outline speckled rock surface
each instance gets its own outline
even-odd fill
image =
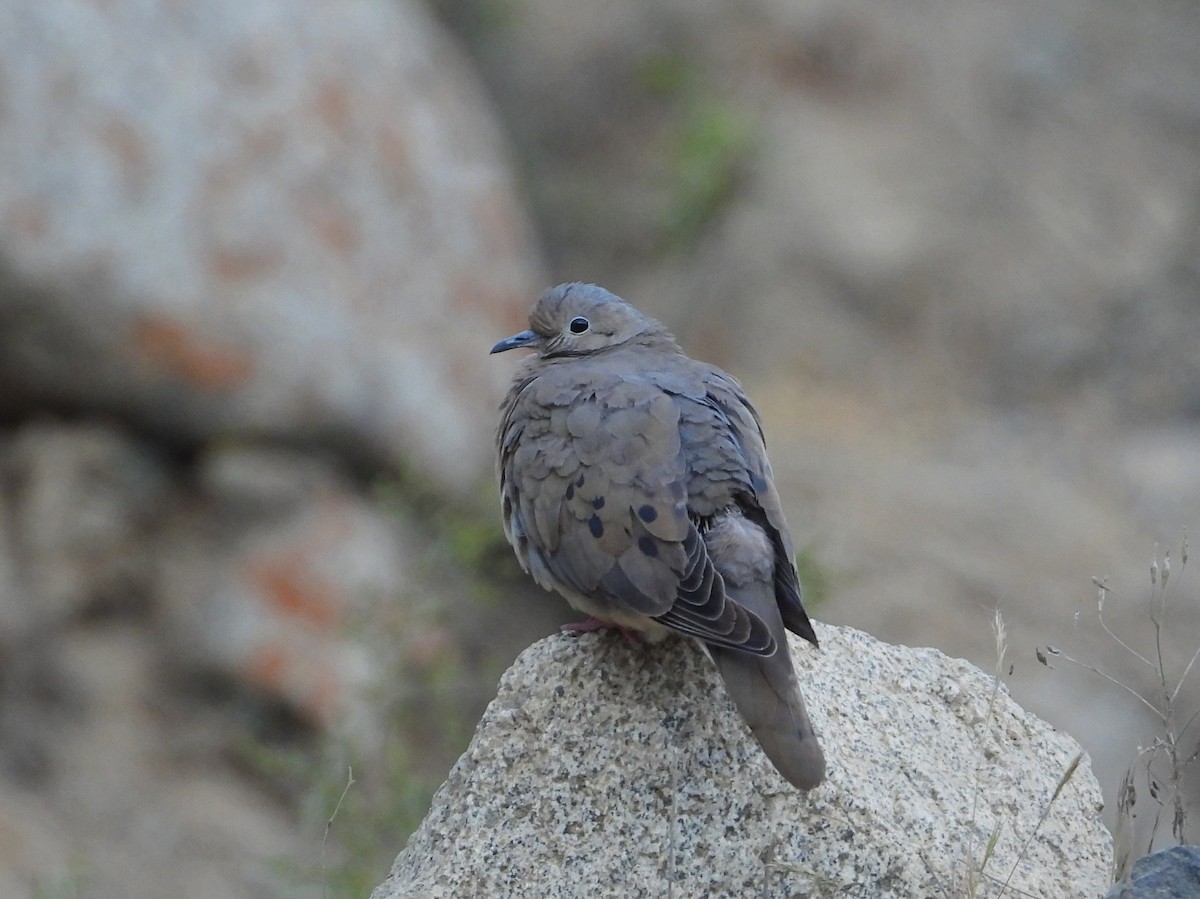
[[[373,899],[425,896],[663,896],[727,896],[857,895],[879,897],[962,895],[971,870],[982,883],[976,895],[997,895],[1002,882],[1033,895],[1094,897],[1106,891],[1112,840],[1100,821],[1100,790],[1085,760],[1051,805],[1053,791],[1079,749],[1074,740],[1024,712],[1001,689],[989,716],[990,678],[972,665],[931,650],[889,646],[853,629],[818,626],[822,651],[792,643],[813,719],[827,749],[828,781],[807,795],[794,790],[772,769],[729,703],[711,664],[694,644],[681,640],[646,649],[633,649],[613,634],[548,638],[523,653],[506,675],[476,734]],[[995,827],[1000,839],[981,872],[984,846]]]

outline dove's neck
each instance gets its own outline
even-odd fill
[[[622,346],[629,347],[637,346],[661,352],[682,354],[682,350],[673,336],[664,327],[660,326],[652,331],[647,331],[640,333],[624,343]]]

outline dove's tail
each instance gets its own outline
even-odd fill
[[[774,654],[765,656],[709,644],[708,649],[722,676],[729,695],[775,768],[795,786],[806,791],[818,785],[825,776],[825,759],[805,707],[791,660],[784,623],[775,591],[773,571],[778,563],[776,550],[762,527],[733,512],[718,516],[705,535],[706,546],[724,583],[726,596],[765,622],[777,645]]]
[[[781,633],[779,648],[767,658],[727,649],[710,649],[730,697],[776,770],[801,790],[810,790],[825,779],[825,757],[808,716],[788,651],[787,640]]]

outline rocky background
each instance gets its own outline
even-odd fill
[[[1162,726],[1131,694],[1038,648],[1051,643],[1155,698],[1158,673],[1102,633],[1093,577],[1106,578],[1105,622],[1155,663],[1152,617],[1170,557],[1162,651],[1176,679],[1200,641],[1200,588],[1181,555],[1185,528],[1200,532],[1200,14],[1194,3],[797,2],[482,0],[349,0],[336,4],[10,0],[0,5],[0,896],[243,897],[364,895],[385,873],[517,652],[570,615],[565,606],[528,587],[502,544],[490,481],[493,411],[513,361],[485,351],[517,328],[539,289],[561,280],[599,281],[669,323],[690,350],[739,374],[761,409],[816,617],[996,667],[992,612],[1001,609],[1009,630],[1004,674],[1015,699],[1084,742],[1113,808],[1122,775]],[[1180,728],[1200,703],[1195,669],[1176,698]],[[1136,809],[1144,828],[1157,808],[1144,788]]]

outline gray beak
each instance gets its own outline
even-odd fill
[[[515,348],[526,347],[538,342],[539,337],[533,330],[525,330],[509,337],[495,344],[491,349],[489,354],[494,354],[507,351]]]

